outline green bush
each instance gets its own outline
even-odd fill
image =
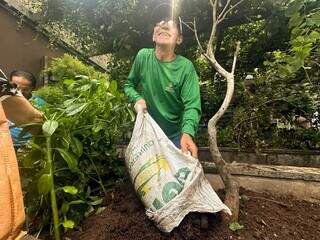
[[[50,225],[54,227],[57,240],[60,223],[65,229],[72,228],[100,205],[107,188],[113,185],[123,177],[124,167],[117,157],[116,146],[122,139],[133,119],[133,114],[127,105],[125,95],[119,91],[116,81],[108,79],[107,74],[100,74],[90,67],[86,66],[76,59],[66,55],[61,59],[56,59],[50,67],[54,72],[55,76],[65,80],[54,86],[46,86],[36,93],[46,101],[46,105],[42,109],[44,113],[44,121],[41,125],[42,133],[33,137],[22,160],[24,189],[26,193],[25,197],[29,223],[42,223],[35,226],[29,225],[39,230],[46,226]],[[91,75],[76,75],[85,72]]]

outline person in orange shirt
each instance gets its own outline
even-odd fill
[[[30,122],[40,121],[42,117],[41,113],[32,107],[26,98],[24,98],[15,84],[11,84],[2,77],[0,80],[0,179],[1,177],[0,186],[0,239],[17,240],[29,240],[36,239],[22,231],[22,229],[25,219],[24,205],[19,173],[18,165],[14,149],[7,122],[9,120],[17,124],[22,124]]]

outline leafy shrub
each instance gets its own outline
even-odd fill
[[[54,76],[55,80],[62,81],[66,79],[74,79],[78,75],[83,75],[87,76],[91,79],[102,79],[100,78],[106,79],[107,75],[103,73],[96,71],[92,66],[88,66],[83,63],[72,56],[67,54],[65,54],[60,58],[56,58],[52,61],[50,65],[46,71],[48,72]]]
[[[51,223],[55,231],[55,236],[58,240],[60,223],[65,228],[71,228],[89,214],[102,203],[101,195],[106,194],[106,189],[120,179],[123,175],[123,164],[117,160],[116,146],[133,120],[133,114],[126,103],[126,98],[119,90],[116,81],[109,80],[107,75],[95,72],[91,67],[87,67],[74,58],[65,55],[62,59],[55,60],[51,66],[55,74],[65,80],[55,86],[47,86],[37,92],[47,103],[43,109],[45,122],[41,125],[42,133],[34,136],[22,161],[22,165],[25,169],[23,179],[26,196],[25,195],[28,216],[33,223],[42,222],[34,227],[39,230]],[[82,72],[89,72],[91,76],[102,77],[94,79],[86,75],[76,75],[80,65]],[[61,65],[62,62],[70,65]],[[65,73],[68,77],[64,78]]]

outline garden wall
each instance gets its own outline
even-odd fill
[[[0,1],[0,30],[1,34],[0,41],[0,67],[8,76],[12,70],[19,69],[26,70],[32,72],[38,79],[40,72],[45,68],[44,57],[47,56],[48,58],[61,56],[67,51],[59,47],[51,48],[48,38],[36,31],[33,26],[25,22],[21,23],[15,12],[13,10],[6,6]]]
[[[232,162],[253,164],[274,165],[294,166],[301,167],[313,167],[320,168],[320,151],[302,150],[278,149],[252,150],[240,149],[235,148],[219,147],[220,150],[224,159],[228,162]],[[210,162],[211,158],[210,152],[208,147],[199,147],[199,158],[201,161]]]

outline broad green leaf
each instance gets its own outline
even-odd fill
[[[43,132],[46,137],[50,137],[55,132],[59,125],[57,121],[52,120],[48,120],[43,124],[42,128]]]
[[[71,229],[73,228],[75,224],[73,220],[65,220],[62,224],[64,228]]]
[[[296,0],[292,2],[287,9],[285,13],[286,16],[289,17],[300,10],[304,3],[304,0]]]
[[[64,100],[63,105],[67,107],[68,106],[72,104],[76,99],[69,99],[65,101]]]
[[[290,19],[289,23],[289,27],[290,29],[294,27],[299,26],[303,21],[303,17],[301,17],[299,12],[295,13]]]
[[[318,11],[311,16],[312,17],[307,18],[306,22],[307,26],[318,26],[319,28],[320,24],[320,11]]]
[[[77,157],[76,157],[71,153],[64,149],[60,148],[56,148],[56,151],[57,149],[64,160],[65,160],[69,168],[72,172],[76,172],[78,170],[77,166],[78,162],[77,161]]]
[[[104,84],[107,89],[108,89],[110,85],[110,81],[109,80],[105,80]]]
[[[71,116],[76,114],[83,110],[88,104],[86,103],[75,103],[71,105],[66,108],[66,112],[67,116]]]
[[[39,194],[43,194],[44,195],[48,193],[51,189],[51,180],[50,182],[52,175],[50,174],[44,174],[39,178],[38,183],[38,190]]]
[[[75,81],[71,79],[67,79],[63,81],[63,85],[64,84],[68,86],[74,83]]]
[[[80,142],[78,138],[74,137],[72,137],[71,140],[71,146],[73,153],[75,153],[79,158],[82,155],[83,151],[83,146],[81,142]]]
[[[112,80],[110,84],[108,89],[110,93],[115,94],[117,90],[117,82],[114,80]]]
[[[63,189],[63,191],[72,195],[74,195],[78,193],[78,189],[76,187],[72,186],[65,186],[61,188]]]

